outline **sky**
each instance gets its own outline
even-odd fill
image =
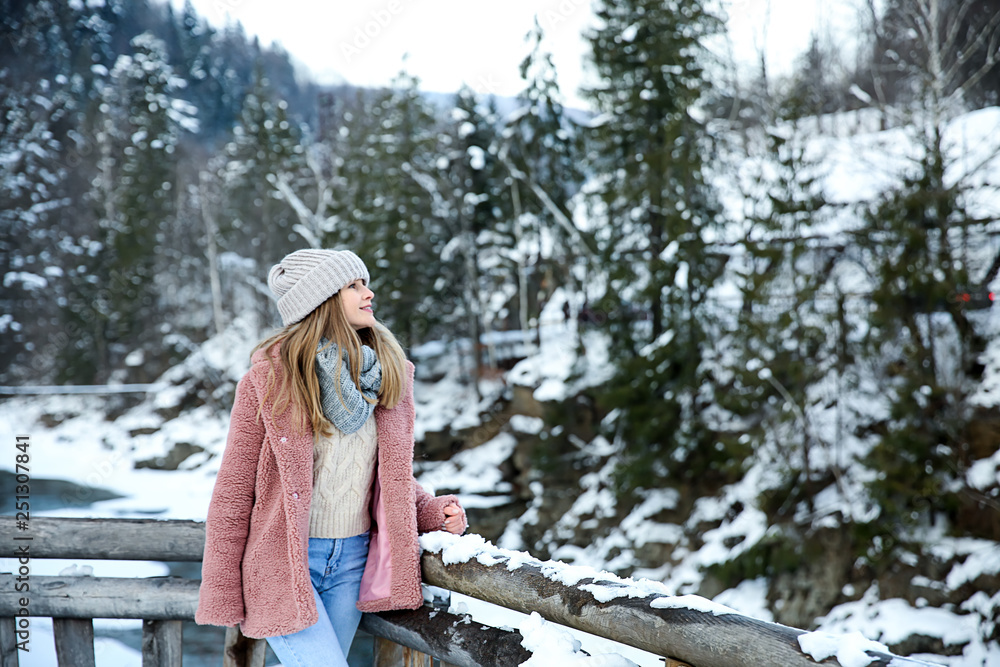
[[[265,45],[277,41],[322,84],[343,81],[362,86],[386,86],[403,67],[420,78],[422,89],[434,92],[454,92],[464,83],[479,92],[514,97],[523,87],[517,67],[530,48],[524,38],[537,18],[545,33],[545,48],[552,53],[562,91],[571,107],[587,108],[578,91],[586,79],[584,60],[589,47],[581,36],[593,20],[591,0],[510,0],[487,2],[464,0],[353,0],[349,2],[319,2],[309,0],[192,0],[196,10],[216,26],[239,20],[249,35],[257,35]],[[747,69],[757,66],[760,47],[765,46],[770,72],[775,74],[789,71],[795,58],[807,48],[812,30],[849,34],[857,22],[859,0],[720,0],[729,16],[729,35],[735,61]],[[171,0],[180,7],[184,0]]]

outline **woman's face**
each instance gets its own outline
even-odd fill
[[[340,293],[341,301],[347,321],[356,330],[373,327],[375,322],[372,305],[374,293],[365,285],[363,280],[359,279],[341,289]]]

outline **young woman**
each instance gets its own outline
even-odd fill
[[[413,367],[392,334],[374,318],[368,268],[350,251],[302,250],[291,253],[271,269],[268,278],[284,327],[255,347],[251,368],[237,386],[228,439],[209,507],[197,623],[240,627],[246,636],[266,639],[284,666],[347,665],[346,657],[362,613],[421,606],[418,533],[441,529],[461,535],[468,523],[455,496],[432,497],[417,484],[412,473],[414,412]]]

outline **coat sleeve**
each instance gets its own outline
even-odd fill
[[[231,626],[243,621],[245,615],[241,566],[249,530],[250,518],[255,496],[256,472],[265,431],[262,421],[257,415],[258,403],[255,388],[245,375],[237,387],[226,446],[217,476],[207,515],[205,547],[202,568],[202,579],[195,621],[200,624]]]
[[[460,503],[455,495],[434,496],[427,492],[419,483],[414,480],[416,494],[417,526],[420,533],[442,530],[445,518],[444,507],[450,504],[455,504],[461,507]],[[463,509],[463,531],[468,527],[467,520]]]

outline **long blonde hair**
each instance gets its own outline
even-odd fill
[[[291,408],[293,421],[300,430],[310,425],[314,433],[330,435],[334,427],[323,414],[319,383],[316,372],[316,357],[321,339],[325,336],[342,351],[347,350],[349,371],[355,385],[360,386],[361,346],[366,344],[373,349],[382,367],[382,379],[376,403],[388,408],[394,407],[402,399],[406,384],[405,355],[400,345],[388,328],[378,322],[372,327],[356,330],[348,323],[338,291],[300,321],[284,327],[258,344],[253,351],[264,350],[270,364],[265,401],[275,392],[272,410],[272,419]],[[272,347],[280,343],[281,382],[278,386]],[[343,357],[338,353],[335,376],[339,377]],[[337,384],[338,397],[341,390]],[[262,402],[258,414],[263,408]]]

